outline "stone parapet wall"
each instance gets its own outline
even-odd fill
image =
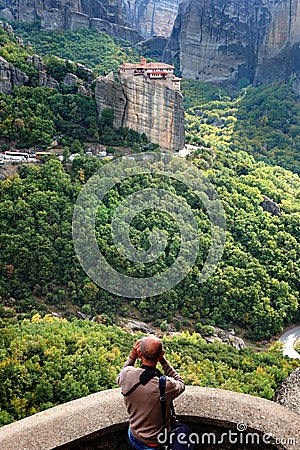
[[[275,394],[273,400],[278,403],[288,408],[296,413],[300,415],[300,367],[299,367],[289,375],[278,389]]]
[[[205,449],[236,449],[240,450],[263,449],[269,450],[278,449],[295,450],[299,448],[300,438],[300,416],[273,402],[249,395],[216,389],[188,386],[185,392],[175,403],[176,410],[182,420],[189,424],[192,429],[204,442],[198,448]],[[1,428],[0,433],[0,448],[7,450],[35,450],[74,449],[81,450],[110,449],[123,450],[128,449],[126,441],[127,416],[120,389],[114,389],[97,393],[50,409]],[[258,439],[261,446],[256,445]]]

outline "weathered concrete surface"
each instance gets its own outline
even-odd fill
[[[0,448],[4,450],[43,450],[55,448],[71,442],[102,429],[109,427],[114,424],[121,424],[127,422],[127,416],[119,388],[97,393],[47,410],[12,424],[5,426],[0,429]]]
[[[276,392],[274,396],[274,401],[290,409],[296,413],[300,415],[300,367],[299,367],[289,375]]]
[[[0,448],[4,450],[48,450],[57,448],[64,449],[74,448],[79,449],[91,449],[102,448],[122,450],[127,448],[126,439],[127,415],[119,388],[97,393],[50,409],[4,427],[0,429]],[[185,393],[175,402],[176,411],[185,422],[189,423],[193,430],[219,433],[229,431],[237,432],[237,424],[243,424],[247,432],[256,432],[260,437],[264,436],[268,443],[258,448],[272,450],[276,448],[280,449],[295,450],[299,448],[300,438],[300,419],[298,415],[279,405],[264,399],[234,392],[208,388],[188,386]],[[248,444],[244,446],[237,442],[237,445],[222,445],[221,448],[253,449],[259,447]],[[208,449],[221,447],[207,446],[200,447]],[[288,442],[288,438],[294,438],[293,442]]]

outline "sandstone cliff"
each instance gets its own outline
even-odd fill
[[[75,30],[82,27],[89,28],[93,27],[108,33],[113,37],[121,38],[135,43],[143,39],[155,35],[169,36],[177,13],[179,0],[64,0],[19,0],[16,4],[15,0],[5,0],[0,7],[0,16],[10,21],[15,20],[29,22],[40,20],[43,28],[52,30],[61,29],[70,29]]]
[[[16,4],[15,0],[5,0],[0,7],[0,17],[3,17],[10,21],[15,20],[27,22],[32,22],[40,19],[42,28],[51,30],[64,29],[68,29],[75,30],[81,28],[95,28],[101,31],[106,32],[112,36],[130,41],[135,43],[141,40],[142,36],[126,22],[123,12],[122,0],[19,0]]]
[[[271,9],[272,19],[271,24],[266,33],[262,44],[259,49],[258,56],[258,62],[255,74],[255,83],[267,83],[282,79],[287,80],[292,76],[296,75],[296,78],[300,79],[300,0],[281,0]]]
[[[0,91],[6,94],[10,94],[14,87],[19,87],[25,85],[29,82],[29,78],[26,73],[18,69],[12,64],[5,60],[4,58],[0,57]],[[57,80],[48,75],[44,64],[42,58],[37,55],[32,55],[27,58],[28,65],[34,66],[37,70],[37,85],[41,87],[52,88],[58,88],[59,84]],[[91,78],[86,82],[84,82],[75,75],[71,73],[67,73],[63,79],[63,83],[68,86],[77,86],[77,91],[87,95],[91,95],[90,83],[94,80],[94,76],[90,70],[81,64],[76,64],[76,66],[86,73]]]
[[[123,127],[128,127],[140,133],[145,133],[150,142],[159,144],[161,148],[176,151],[184,147],[184,120],[183,99],[181,93],[173,90],[156,81],[151,81],[143,78],[125,79],[120,83],[115,82],[106,77],[99,77],[96,82],[95,97],[99,116],[104,109],[108,108],[114,110],[114,125],[116,128]]]
[[[300,71],[299,57],[300,29],[300,15],[299,0],[217,0],[213,2],[206,0],[188,0],[180,5],[178,15],[175,21],[173,30],[163,56],[165,62],[170,63],[178,59],[182,76],[220,84],[237,83],[240,78],[248,78],[250,82],[259,83],[266,83],[277,80],[287,80],[293,75],[298,75]]]
[[[175,19],[178,11],[178,7],[180,0],[122,0],[125,17],[128,23],[130,23],[140,34],[146,38],[153,36],[170,36]]]

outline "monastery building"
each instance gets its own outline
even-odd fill
[[[146,59],[142,58],[139,63],[125,63],[119,66],[119,75],[120,79],[125,78],[139,77],[143,77],[149,80],[153,80],[164,83],[168,87],[174,90],[180,90],[180,78],[174,76],[174,66],[160,62],[146,62]]]

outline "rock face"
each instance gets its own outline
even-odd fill
[[[5,0],[0,7],[0,16],[10,20],[15,20],[27,22],[32,22],[37,20],[41,20],[42,28],[51,30],[64,29],[76,30],[80,28],[96,28],[100,31],[106,32],[112,36],[135,42],[141,41],[142,36],[128,24],[124,18],[122,0],[23,0],[19,0],[17,3],[13,0]]]
[[[112,109],[114,113],[114,124],[115,128],[124,127],[130,128],[140,133],[145,133],[150,142],[159,144],[161,148],[176,151],[184,147],[184,118],[183,99],[180,92],[169,88],[157,81],[148,80],[144,78],[123,79],[121,83],[116,83],[108,77],[99,77],[96,82],[95,97],[99,116],[104,109]]]
[[[0,57],[0,92],[7,94],[11,93],[14,87],[19,87],[25,85],[29,82],[29,78],[27,74],[19,70],[12,64],[6,61],[4,58]],[[75,75],[71,73],[67,73],[63,81],[64,84],[68,86],[77,86],[77,91],[90,96],[91,94],[91,89],[90,84],[94,81],[95,77],[92,71],[80,63],[76,63],[77,71],[81,72],[84,76],[85,82],[80,79]],[[47,74],[46,67],[42,59],[39,55],[34,54],[31,56],[27,56],[27,64],[34,66],[37,71],[38,86],[50,88],[59,88],[59,82]]]
[[[299,79],[300,71],[300,0],[282,0],[275,2],[274,8],[270,8],[271,14],[271,23],[265,35],[263,43],[259,50],[258,57],[258,62],[255,75],[255,83],[269,83],[281,79],[286,80],[295,75]],[[267,3],[274,3],[270,1]]]
[[[135,43],[143,39],[156,35],[169,36],[178,11],[179,0],[64,0],[18,0],[5,0],[0,7],[0,16],[10,21],[15,20],[30,22],[41,19],[42,28],[51,30],[62,29],[70,29],[75,30],[83,27],[88,28],[94,27],[109,34],[113,37],[121,38]]]
[[[212,343],[216,341],[222,342],[226,344],[228,344],[235,348],[235,349],[240,350],[246,347],[245,343],[242,338],[236,336],[234,330],[224,330],[217,327],[211,327],[213,333],[208,336],[204,336],[204,340],[205,339],[207,343]]]
[[[152,327],[145,323],[141,321],[134,319],[123,319],[125,320],[120,320],[120,325],[127,330],[128,330],[132,333],[134,333],[141,332],[147,334],[153,334],[156,332],[155,331]]]
[[[164,61],[170,63],[178,58],[182,76],[220,84],[236,84],[240,78],[246,78],[255,83],[267,83],[277,80],[287,80],[293,75],[300,76],[300,51],[299,47],[300,39],[300,0],[215,0],[214,2],[206,0],[189,0],[179,6],[179,13],[175,21],[173,30],[164,54]]]
[[[10,94],[14,87],[19,87],[25,85],[30,80],[27,74],[19,70],[9,63],[4,58],[0,57],[0,91],[6,94]],[[42,87],[54,88],[58,88],[59,84],[54,78],[48,76],[41,58],[37,55],[33,55],[29,57],[27,62],[32,65],[37,69],[38,73],[38,85]]]
[[[286,407],[299,414],[300,414],[300,368],[298,368],[288,376],[276,392],[274,396],[273,401],[274,401]]]
[[[17,69],[11,64],[7,62],[4,58],[0,57],[0,91],[6,94],[10,93],[15,86],[18,87],[24,85],[30,78],[23,72]]]
[[[28,22],[40,20],[43,28],[52,30],[63,29],[95,28],[112,36],[130,41],[135,44],[146,39],[145,47],[158,46],[157,53],[161,54],[162,40],[156,43],[148,41],[150,37],[157,36],[167,37],[171,34],[163,55],[163,60],[168,63],[178,60],[182,76],[225,85],[236,85],[242,77],[255,84],[269,83],[274,81],[294,79],[294,86],[300,94],[300,0],[120,0],[17,0],[2,0],[0,7],[0,16],[10,20],[18,20]]]
[[[126,20],[142,35],[146,38],[153,36],[170,36],[177,13],[180,0],[122,0]]]
[[[140,50],[142,54],[148,54],[149,50],[151,52],[151,56],[156,59],[160,61],[162,60],[165,47],[168,41],[168,38],[161,36],[156,36],[143,40],[136,44],[136,47]]]

